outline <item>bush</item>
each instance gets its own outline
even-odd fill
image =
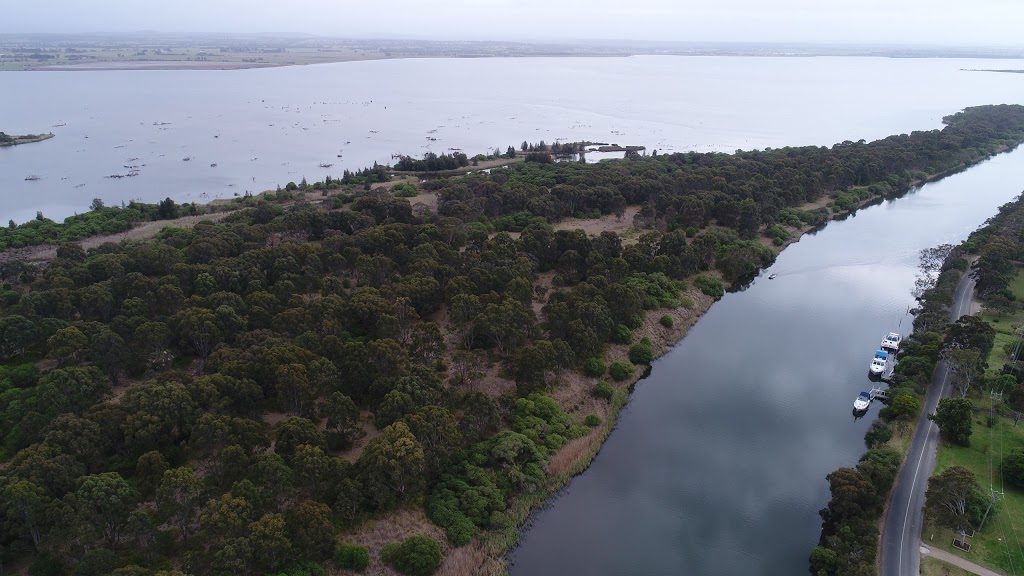
[[[584,374],[590,377],[598,377],[603,375],[607,369],[606,365],[602,359],[595,357],[593,357],[588,359],[584,362],[583,369]]]
[[[338,567],[349,570],[362,571],[368,567],[369,563],[369,553],[366,547],[350,544],[342,543],[337,550],[335,557],[335,563]]]
[[[404,198],[409,198],[417,196],[418,192],[415,185],[407,182],[402,182],[393,186],[392,190],[395,197]]]
[[[667,315],[663,315],[659,320],[659,324],[666,328],[671,328],[674,326],[674,322],[671,316]]]
[[[636,344],[630,347],[629,352],[629,361],[637,365],[649,364],[653,359],[653,350],[649,340]]]
[[[586,417],[584,422],[586,426],[593,428],[599,426],[601,423],[601,419],[597,415],[591,414]]]
[[[593,396],[607,400],[611,399],[614,393],[614,389],[611,384],[603,380],[596,383],[592,391]]]
[[[629,327],[623,324],[618,324],[614,329],[611,338],[612,342],[619,344],[628,344],[632,342],[632,333]]]
[[[428,536],[412,536],[400,544],[395,543],[387,544],[382,548],[381,555],[382,560],[393,567],[399,572],[408,576],[428,576],[434,573],[440,565],[441,557],[440,547],[438,543]]]
[[[705,294],[717,299],[721,298],[724,294],[724,287],[720,281],[712,277],[704,275],[699,275],[694,279],[693,284]]]
[[[620,381],[628,379],[634,372],[634,367],[631,363],[624,361],[618,361],[609,366],[609,372],[613,379]]]
[[[868,449],[872,449],[886,443],[892,438],[893,432],[890,426],[881,420],[876,420],[869,428],[864,437],[865,443]]]

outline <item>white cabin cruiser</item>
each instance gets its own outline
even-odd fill
[[[901,341],[901,334],[894,332],[890,332],[883,340],[881,343],[881,348],[884,350],[889,350],[893,352],[897,351],[900,345]]]
[[[859,395],[854,401],[853,406],[854,410],[859,412],[867,410],[871,402],[871,397],[869,393],[862,391]]]
[[[875,352],[874,357],[870,363],[869,370],[872,375],[881,375],[885,370],[887,365],[889,353],[884,350],[879,350]]]

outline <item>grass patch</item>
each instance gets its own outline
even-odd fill
[[[923,536],[926,543],[955,554],[978,564],[1006,573],[1024,570],[1024,493],[1007,485],[1003,485],[999,471],[1001,457],[1015,449],[1024,448],[1024,424],[1014,428],[1012,420],[1004,417],[997,418],[993,428],[986,427],[987,414],[979,413],[974,416],[974,426],[970,448],[941,444],[939,451],[934,475],[954,465],[965,466],[974,472],[982,489],[987,491],[990,485],[997,491],[1003,491],[985,525],[983,530],[967,540],[972,546],[971,552],[965,553],[950,545],[955,533],[948,529],[926,526]],[[982,406],[988,403],[988,399],[980,401]]]
[[[972,573],[953,565],[942,561],[935,558],[923,555],[921,563],[921,576],[972,576]]]

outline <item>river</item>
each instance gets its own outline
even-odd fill
[[[53,131],[57,137],[46,142],[0,149],[0,219],[24,222],[39,211],[56,220],[87,209],[93,197],[114,204],[134,198],[152,202],[169,196],[178,201],[205,201],[269,189],[305,177],[311,181],[378,162],[389,163],[393,154],[419,155],[459,148],[473,154],[528,141],[598,141],[666,150],[726,151],[792,145],[823,145],[940,127],[942,117],[970,105],[1024,102],[1024,75],[963,71],[974,68],[1024,68],[1024,62],[942,59],[694,57],[647,56],[626,58],[410,59],[232,71],[174,71],[0,72],[0,132],[19,134]],[[138,177],[106,178],[131,173],[135,167]]]
[[[870,388],[866,367],[884,334],[900,325],[905,333],[912,322],[907,312],[922,249],[961,240],[1024,189],[1024,152],[1021,148],[882,204],[866,208],[786,248],[773,266],[742,292],[728,294],[707,312],[676,347],[655,362],[650,377],[639,382],[617,425],[591,467],[571,482],[547,508],[534,514],[519,547],[510,556],[512,576],[583,574],[591,576],[718,575],[797,575],[807,573],[807,559],[820,531],[818,512],[830,498],[824,475],[838,467],[854,465],[865,449],[862,436],[879,409],[875,404],[864,419],[852,418],[852,401],[859,392]]]

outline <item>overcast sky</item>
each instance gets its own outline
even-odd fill
[[[408,37],[443,39],[581,40],[589,39],[819,42],[978,45],[1024,45],[1024,0],[381,0],[6,0],[0,20],[0,32],[114,32],[152,30],[167,32],[303,32],[330,36]]]

